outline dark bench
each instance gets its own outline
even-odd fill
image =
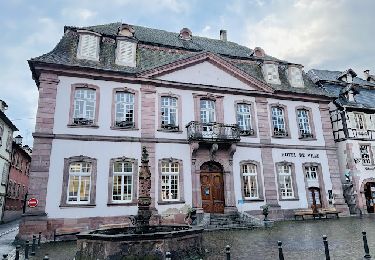
[[[319,209],[319,212],[324,215],[325,215],[327,219],[329,215],[333,215],[337,217],[335,218],[339,218],[339,213],[340,213],[342,212],[338,211],[334,208],[321,208],[323,209]]]
[[[54,240],[55,242],[57,237],[66,236],[74,236],[78,234],[82,231],[87,229],[87,227],[75,227],[73,228],[58,228],[54,230],[53,240]]]
[[[320,219],[323,215],[322,213],[318,212],[313,212],[313,210],[311,209],[301,209],[299,210],[295,210],[294,213],[294,217],[296,221],[297,219],[297,217],[301,217],[302,220],[304,220],[304,217],[307,216],[312,216],[314,219],[318,217]]]

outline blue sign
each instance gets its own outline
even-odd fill
[[[244,204],[244,200],[238,200],[238,204]]]

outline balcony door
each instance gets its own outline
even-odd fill
[[[313,210],[314,212],[318,210],[317,209],[322,207],[321,202],[320,188],[312,187],[308,189],[309,195],[309,202],[310,206]]]
[[[200,119],[202,124],[203,122],[202,129],[202,137],[205,138],[213,138],[217,136],[217,135],[214,123],[216,122],[216,120],[215,101],[206,99],[201,99],[200,102]]]
[[[224,190],[223,171],[220,165],[214,162],[207,162],[202,165],[201,170],[200,177],[201,183],[201,187],[202,205],[204,212],[209,213],[224,213]]]

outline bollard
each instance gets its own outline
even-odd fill
[[[3,258],[1,259],[6,260],[8,259],[8,254],[3,254]]]
[[[32,242],[31,252],[30,255],[34,256],[35,254],[36,239],[36,237],[37,236],[33,235]]]
[[[49,260],[49,259],[48,255],[45,255],[43,259],[44,260]]]
[[[25,260],[28,260],[29,256],[29,241],[28,239],[25,243]]]
[[[37,246],[38,244],[38,250],[40,248],[41,240],[41,236],[42,232],[39,232],[38,237],[38,242]]]
[[[21,245],[20,247],[20,245],[16,245],[16,249],[15,260],[19,260],[20,252]]]
[[[329,248],[328,245],[327,236],[325,235],[323,235],[323,241],[325,249],[325,254],[326,260],[330,260]]]
[[[284,260],[284,258],[282,246],[282,242],[280,241],[278,241],[278,246],[279,256],[279,260]]]
[[[168,250],[165,254],[165,260],[171,260],[171,254]]]
[[[371,258],[370,254],[369,253],[369,249],[367,239],[366,232],[364,231],[362,231],[363,239],[365,253],[364,258],[369,258],[367,259]]]
[[[226,255],[226,259],[229,260],[230,260],[230,247],[228,244],[225,249]]]

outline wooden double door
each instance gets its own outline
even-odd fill
[[[321,198],[320,189],[315,187],[311,187],[308,189],[309,197],[309,203],[314,212],[315,212],[319,209],[317,208],[322,208]]]
[[[200,179],[201,183],[201,187],[202,205],[204,212],[209,213],[224,213],[224,187],[223,176],[222,172],[217,171],[213,172],[201,172]]]

